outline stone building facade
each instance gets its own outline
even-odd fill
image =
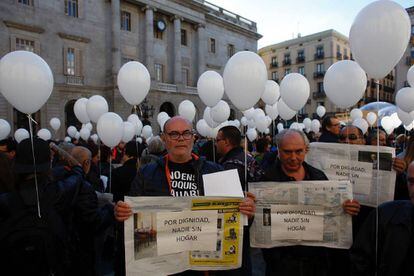
[[[155,132],[159,131],[156,121],[158,112],[165,111],[171,115],[177,114],[178,105],[182,100],[189,99],[196,105],[197,118],[201,117],[204,107],[197,94],[196,86],[199,75],[208,70],[214,70],[222,74],[227,61],[235,52],[243,50],[257,52],[257,40],[261,37],[257,32],[256,23],[203,0],[10,0],[1,0],[0,5],[0,57],[11,51],[22,49],[36,52],[49,64],[54,75],[55,85],[51,96],[43,108],[34,116],[39,124],[36,128],[49,127],[49,120],[54,117],[60,118],[63,124],[57,136],[63,137],[68,126],[77,123],[73,115],[73,105],[77,98],[101,95],[107,99],[111,110],[121,115],[125,121],[134,109],[122,97],[117,88],[116,77],[121,65],[128,61],[135,60],[145,64],[151,74],[151,89],[144,104],[138,108],[145,121],[153,126]],[[5,118],[11,123],[13,131],[26,123],[26,117],[17,111],[0,95],[0,118]]]
[[[316,109],[318,105],[324,105],[328,114],[335,114],[342,113],[346,110],[336,107],[326,96],[323,84],[323,80],[325,73],[332,64],[341,60],[352,59],[352,55],[349,44],[348,37],[334,30],[328,30],[313,34],[285,41],[259,49],[259,55],[263,58],[268,70],[268,78],[274,80],[280,84],[281,81],[286,74],[295,72],[304,75],[308,80],[310,87],[310,96],[304,108],[298,112],[305,117],[316,117]],[[380,100],[391,102],[394,91],[394,84],[393,71],[384,80],[380,80]],[[369,79],[364,96],[357,105],[360,106],[370,102],[376,99],[376,87],[374,81]]]

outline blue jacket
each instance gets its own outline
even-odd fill
[[[169,187],[165,173],[165,159],[161,157],[154,163],[150,163],[139,170],[137,175],[131,185],[131,189],[128,195],[131,196],[170,196]],[[192,159],[192,164],[194,168],[200,195],[204,195],[203,182],[202,175],[224,170],[220,165],[207,161],[206,161],[204,157],[200,157],[198,160]]]

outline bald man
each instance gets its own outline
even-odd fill
[[[68,162],[72,163],[71,166],[77,165],[80,166],[85,174],[88,174],[89,171],[91,166],[91,158],[92,158],[90,150],[84,147],[80,146],[75,146],[71,152],[71,156],[75,159]],[[74,160],[78,161],[76,162],[78,163],[74,163]]]
[[[164,132],[162,136],[167,152],[167,154],[159,159],[158,162],[148,164],[140,169],[131,186],[130,196],[164,196],[183,197],[204,196],[203,182],[202,175],[219,171],[223,169],[220,165],[207,161],[203,158],[193,154],[192,151],[194,140],[194,134],[191,122],[179,115],[168,120],[164,125]],[[247,198],[239,205],[240,212],[251,218],[254,214],[255,210],[254,196],[250,193],[247,193]],[[115,216],[118,221],[123,221],[129,218],[132,214],[130,206],[120,200],[116,205],[115,210]],[[241,269],[234,271],[227,271],[225,275],[252,275],[245,271],[243,265]]]
[[[413,235],[414,224],[414,161],[408,166],[407,173],[407,187],[409,191],[410,200],[391,201],[380,205],[377,210],[372,211],[362,227],[351,249],[352,275],[414,275],[414,267],[411,262],[414,258],[414,233]],[[378,213],[378,224],[377,221],[377,211]]]

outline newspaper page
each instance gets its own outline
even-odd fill
[[[126,197],[125,201],[132,207],[133,215],[125,223],[125,247],[126,275],[168,275],[177,273],[187,270],[224,270],[240,268],[242,259],[243,223],[239,209],[240,198],[210,197]]]
[[[343,211],[342,203],[348,199],[352,199],[352,186],[349,181],[299,181],[297,182],[263,182],[253,183],[249,186],[249,190],[256,195],[256,212],[254,221],[250,229],[250,243],[251,247],[267,248],[298,245],[315,246],[349,249],[352,243],[352,217]]]
[[[310,150],[306,157],[306,162],[324,172],[330,180],[350,180],[353,185],[353,192],[354,199],[358,200],[362,205],[376,207],[384,202],[393,200],[395,187],[396,173],[392,168],[393,159],[395,156],[395,148],[379,146],[379,162],[377,159],[377,147],[368,145],[356,145],[332,143],[317,143],[310,143]]]

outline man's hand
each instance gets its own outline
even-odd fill
[[[407,166],[404,160],[399,158],[393,158],[393,163],[392,165],[394,170],[399,174],[403,173],[406,169]]]
[[[360,205],[358,201],[354,200],[349,200],[348,198],[343,204],[343,208],[346,213],[352,216],[355,216],[359,214],[360,210]]]
[[[133,214],[132,211],[131,207],[126,203],[122,201],[118,201],[115,206],[114,211],[115,219],[120,222],[122,222],[126,220]]]
[[[240,212],[245,215],[250,219],[250,218],[254,217],[255,211],[256,211],[256,207],[255,200],[256,200],[255,195],[249,192],[246,192],[246,196],[243,202],[240,203],[239,208]]]

